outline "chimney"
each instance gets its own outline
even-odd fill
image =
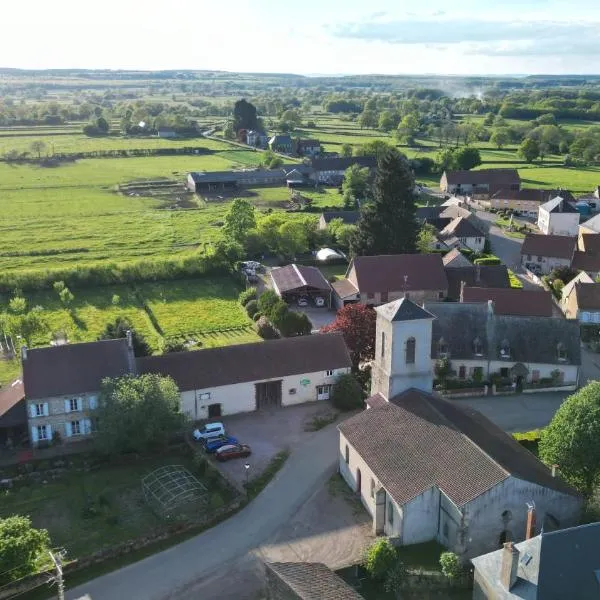
[[[489,316],[493,316],[494,314],[494,301],[492,300],[488,300],[488,305],[487,303],[488,309],[488,314]]]
[[[513,587],[517,579],[519,560],[519,550],[514,546],[512,542],[508,542],[503,545],[501,564],[500,583],[508,592]]]
[[[481,265],[477,264],[475,266],[475,281],[478,285],[480,283],[481,277]]]
[[[530,502],[532,503],[527,503],[528,511],[527,517],[526,534],[525,538],[526,540],[530,539],[535,536],[536,520],[536,513],[535,502]]]
[[[22,361],[26,361],[27,359],[27,346],[25,345],[24,344],[21,348],[21,357]]]

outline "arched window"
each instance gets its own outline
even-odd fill
[[[406,346],[406,364],[415,364],[416,346],[416,339],[412,337],[407,339]]]
[[[348,465],[349,463],[349,447],[346,443],[345,450],[345,461]]]

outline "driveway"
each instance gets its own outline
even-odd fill
[[[289,308],[294,311],[306,314],[313,326],[313,330],[319,330],[324,326],[328,325],[334,321],[336,317],[336,311],[325,308],[319,308],[310,306],[306,307],[299,307],[290,303]]]

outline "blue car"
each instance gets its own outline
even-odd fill
[[[217,436],[205,440],[204,444],[206,453],[213,453],[222,446],[232,444],[237,444],[238,440],[234,437],[228,436]]]

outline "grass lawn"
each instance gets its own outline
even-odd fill
[[[328,280],[333,277],[337,279],[344,279],[348,266],[347,264],[334,264],[332,265],[323,265],[318,267],[324,276]]]
[[[65,547],[68,552],[68,559],[72,559],[130,539],[159,531],[166,525],[165,520],[154,512],[144,499],[141,483],[141,478],[162,465],[181,465],[194,474],[195,470],[190,456],[181,452],[174,452],[151,458],[125,457],[120,464],[111,464],[92,467],[85,465],[83,455],[65,458],[69,471],[55,481],[46,475],[47,483],[19,483],[10,490],[3,491],[0,506],[0,516],[14,514],[29,515],[35,527],[45,528],[49,531],[53,547]],[[192,514],[203,515],[210,508],[200,503],[196,503],[191,507],[183,507],[172,512],[174,519],[187,521]],[[227,501],[229,492],[224,489],[219,491],[223,501]],[[52,463],[38,463],[38,468],[52,468]]]
[[[21,365],[19,359],[11,360],[0,359],[0,386],[3,386],[12,383],[19,375],[21,371]]]
[[[343,206],[343,196],[339,193],[338,188],[334,187],[321,188],[307,188],[299,190],[300,194],[312,198],[312,207],[323,208],[331,207],[342,208]]]

